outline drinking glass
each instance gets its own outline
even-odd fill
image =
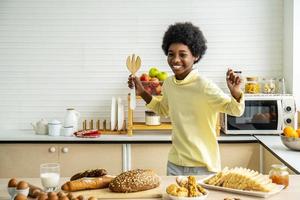
[[[44,191],[47,192],[55,191],[58,189],[60,178],[60,167],[59,163],[45,163],[40,165],[40,175],[42,186],[44,187]]]

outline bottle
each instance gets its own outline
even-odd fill
[[[286,94],[285,81],[285,79],[283,78],[282,78],[278,79],[277,93],[280,94]]]
[[[258,77],[248,77],[246,78],[245,89],[245,93],[256,94],[260,92],[260,86],[258,82]]]
[[[284,187],[286,188],[289,184],[289,172],[287,171],[287,167],[283,165],[279,164],[273,164],[269,173],[269,178],[273,181],[271,182],[278,184],[286,186]]]
[[[262,92],[266,94],[275,94],[276,87],[275,83],[276,79],[274,78],[263,78],[262,88]]]
[[[78,131],[78,122],[80,117],[80,113],[73,108],[68,108],[64,119],[64,127],[69,127],[73,126],[73,128],[74,132]]]

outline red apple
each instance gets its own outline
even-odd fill
[[[147,92],[150,94],[152,94],[152,88],[148,86],[144,87],[144,88],[146,91]]]
[[[150,80],[150,76],[148,74],[144,73],[140,76],[140,81],[149,81]]]
[[[155,78],[152,78],[150,79],[152,86],[157,87],[159,84],[160,86],[159,79],[154,77]]]

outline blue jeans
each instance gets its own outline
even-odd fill
[[[209,175],[214,173],[215,172],[211,172],[205,167],[190,167],[180,166],[175,164],[168,161],[167,166],[167,175],[170,176],[174,176],[185,175],[183,176],[192,175]]]

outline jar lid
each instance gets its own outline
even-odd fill
[[[145,111],[145,114],[148,116],[156,116],[157,114],[155,112],[151,111]]]
[[[287,170],[287,167],[285,165],[279,164],[275,164],[271,165],[272,169],[277,170]]]
[[[73,108],[68,108],[65,110],[76,110]]]
[[[247,79],[246,77],[247,81],[257,81],[258,79],[258,77],[247,77]]]

